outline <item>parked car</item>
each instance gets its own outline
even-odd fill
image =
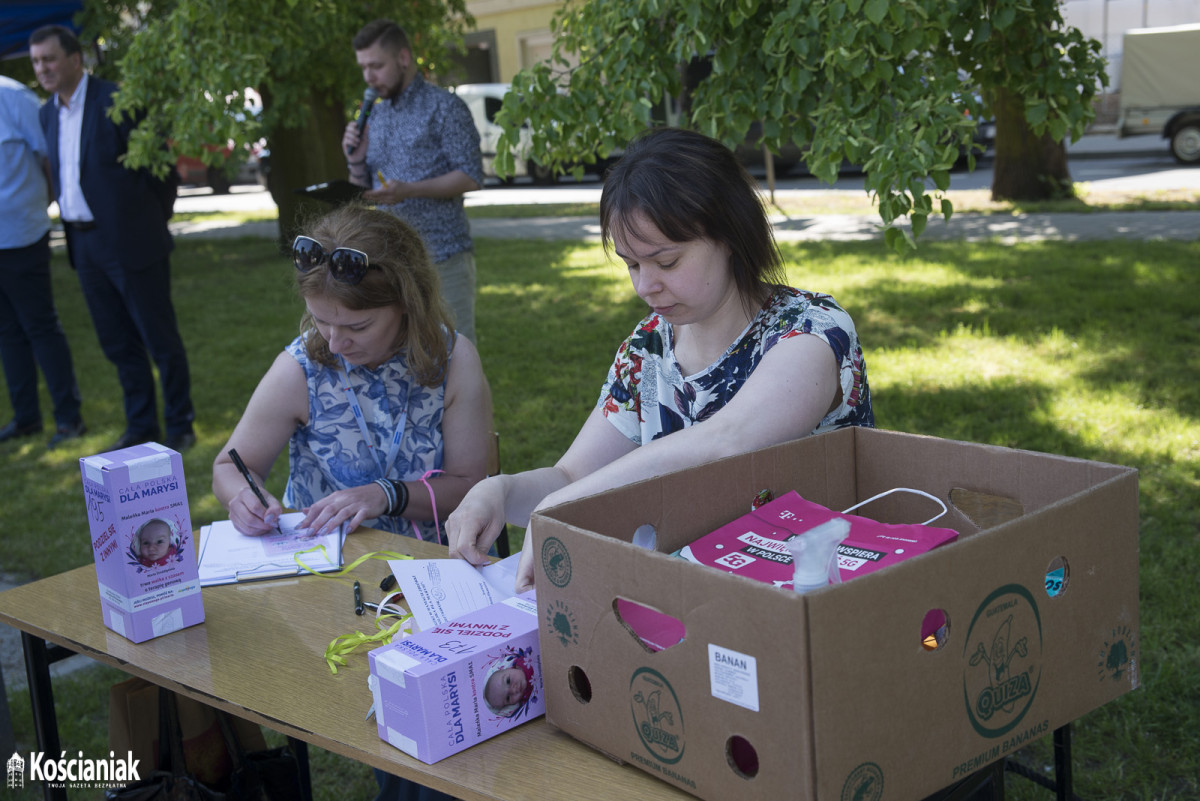
[[[206,149],[212,153],[221,152],[221,158],[218,164],[210,166],[197,156],[182,156],[177,160],[176,169],[183,185],[210,186],[215,194],[227,194],[233,184],[258,183],[266,187],[266,177],[269,172],[269,152],[264,138],[246,146],[243,154],[235,158],[232,139],[223,147],[209,145]],[[244,113],[256,118],[261,114],[261,106],[247,103]],[[245,119],[244,114],[238,113],[237,117],[240,122]]]
[[[495,122],[495,118],[501,107],[505,96],[512,89],[509,83],[460,84],[451,90],[466,102],[480,135],[483,170],[486,177],[497,177],[494,165],[498,142],[503,131]],[[532,136],[526,125],[521,132],[520,142],[514,160],[514,175],[507,178],[508,183],[519,177],[529,177],[535,184],[552,184],[557,180],[558,174],[537,162],[530,154]],[[597,159],[591,164],[583,164],[585,172],[600,174],[613,159]]]
[[[248,150],[244,159],[234,159],[232,148],[227,146],[221,150],[225,160],[224,164],[217,166],[208,166],[199,158],[188,156],[180,156],[176,163],[176,169],[180,176],[181,184],[200,187],[207,186],[212,188],[214,194],[227,194],[233,184],[262,183],[265,187],[265,176],[260,173],[260,148],[256,146]],[[216,151],[216,147],[212,145],[211,150]]]

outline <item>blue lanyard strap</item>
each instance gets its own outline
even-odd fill
[[[387,479],[388,474],[398,455],[406,424],[407,408],[401,410],[384,463],[380,463],[378,451],[374,444],[374,440],[370,433],[355,392],[350,382],[348,370],[343,358],[339,371],[343,384],[342,388],[346,395],[364,440],[368,447],[377,466],[380,470],[380,478]]]

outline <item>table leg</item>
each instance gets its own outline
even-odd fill
[[[302,801],[312,801],[312,791],[308,749],[308,742],[289,736],[288,741],[291,749],[296,758],[299,775],[301,795]]]
[[[965,779],[928,797],[923,801],[1005,801],[1005,760],[1001,759],[977,771]]]
[[[0,668],[0,755],[11,754],[16,751],[15,736],[7,698],[7,692],[2,668]]]
[[[38,749],[49,758],[56,758],[60,751],[60,745],[53,694],[49,672],[51,658],[45,641],[22,631],[22,638],[28,684]],[[66,801],[67,795],[64,787],[51,788],[47,783],[44,787],[44,798],[48,801]]]
[[[1057,801],[1070,801],[1074,798],[1071,750],[1071,724],[1069,723],[1054,731],[1053,736],[1056,780],[1056,795]]]

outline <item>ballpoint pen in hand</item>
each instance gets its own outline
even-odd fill
[[[231,459],[248,484],[254,494],[266,510],[269,506],[267,500],[258,486],[236,450],[231,448],[228,452]],[[281,534],[283,533],[277,524],[276,529]]]

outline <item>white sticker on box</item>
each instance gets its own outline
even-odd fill
[[[126,463],[129,473],[129,483],[137,483],[170,475],[172,471],[171,457],[168,452],[130,459]]]
[[[536,603],[525,598],[515,596],[513,597],[504,599],[502,603],[512,608],[532,615],[536,617],[538,613]]]
[[[181,608],[176,608],[152,618],[151,624],[152,628],[153,636],[157,637],[177,631],[184,627],[183,613]]]
[[[87,478],[92,481],[99,484],[104,485],[104,470],[113,464],[111,461],[100,456],[93,456],[81,460],[84,466]]]
[[[380,654],[376,659],[375,663],[376,671],[381,678],[394,684],[401,688],[405,688],[406,684],[405,676],[406,671],[421,664],[414,658],[395,649],[389,649]]]
[[[759,711],[759,700],[757,676],[757,661],[755,657],[709,643],[708,648],[711,695],[714,697],[756,712]]]
[[[418,752],[418,745],[416,741],[397,730],[387,726],[387,736],[386,741],[397,748],[415,758],[421,758]]]

